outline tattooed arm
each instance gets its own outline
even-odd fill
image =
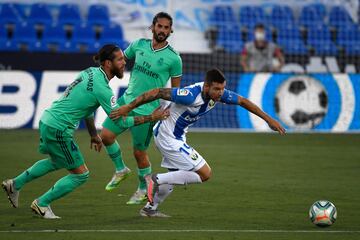
[[[130,103],[126,105],[124,105],[117,109],[112,111],[110,115],[110,118],[114,120],[126,115],[131,111],[137,107],[141,105],[145,104],[154,100],[161,99],[167,100],[171,101],[171,93],[172,89],[170,88],[158,88],[150,90],[144,93],[138,97],[133,101]]]

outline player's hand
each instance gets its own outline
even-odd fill
[[[151,113],[152,121],[154,121],[163,120],[167,118],[168,116],[169,118],[170,112],[169,107],[168,107],[164,109],[161,106],[159,107],[153,111],[152,115]]]
[[[119,119],[121,117],[126,117],[131,110],[132,110],[129,106],[129,105],[125,104],[127,105],[124,105],[114,110],[110,113],[109,117],[113,120]]]
[[[282,125],[277,121],[271,118],[267,121],[267,122],[270,128],[275,131],[279,132],[280,135],[284,135],[286,132],[286,131]]]
[[[94,151],[100,152],[102,148],[102,140],[100,136],[98,135],[94,136],[92,136],[91,139],[90,148],[96,150]]]

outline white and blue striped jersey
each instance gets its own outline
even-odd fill
[[[174,138],[180,140],[186,141],[186,134],[189,126],[193,125],[197,121],[204,115],[214,108],[216,104],[216,102],[212,100],[207,100],[203,99],[202,92],[204,82],[201,82],[188,86],[184,88],[172,88],[170,111],[170,116],[166,119],[158,122],[154,127],[154,134],[156,137],[159,133],[164,137],[169,137]],[[222,94],[221,102],[226,103],[233,104],[237,102],[237,94],[231,91],[225,89],[223,96]]]

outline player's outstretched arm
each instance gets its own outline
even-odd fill
[[[135,100],[128,104],[124,105],[119,108],[112,111],[110,115],[109,115],[112,120],[115,120],[123,116],[125,116],[131,111],[137,107],[139,106],[147,103],[161,98],[162,99],[171,101],[171,88],[157,88],[146,92],[141,95],[135,99]]]
[[[272,118],[258,107],[258,106],[249,100],[243,97],[240,96],[239,95],[237,100],[238,104],[252,113],[258,116],[267,122],[267,123],[272,130],[279,132],[279,134],[284,135],[286,131],[285,130],[281,124],[279,122]]]

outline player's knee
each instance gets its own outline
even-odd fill
[[[208,166],[206,169],[206,171],[203,171],[200,175],[201,181],[204,182],[208,181],[211,177],[212,175],[212,171],[210,167]]]
[[[100,134],[100,136],[104,145],[107,146],[108,146],[114,143],[116,139],[116,135],[112,132],[109,130],[105,128],[103,128]]]

